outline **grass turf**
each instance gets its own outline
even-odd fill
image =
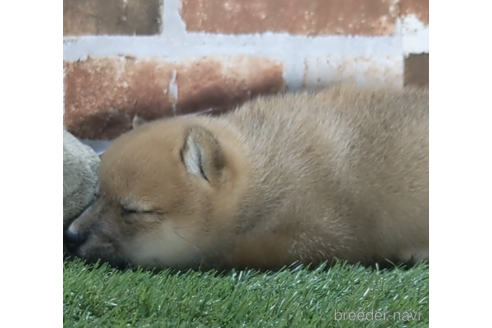
[[[63,321],[65,327],[429,327],[429,265],[420,265],[410,269],[394,268],[390,270],[378,270],[340,263],[329,270],[320,268],[315,270],[295,269],[263,273],[252,271],[234,271],[222,274],[211,272],[178,272],[166,271],[154,274],[146,271],[119,271],[104,265],[91,267],[78,260],[64,261]],[[358,321],[356,315],[370,319],[373,310],[372,320]],[[346,312],[344,320],[342,312]]]

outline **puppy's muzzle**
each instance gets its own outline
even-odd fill
[[[80,246],[84,244],[84,243],[87,239],[87,234],[81,233],[78,232],[68,228],[64,234],[64,239],[63,241],[66,248],[69,252],[74,253]]]

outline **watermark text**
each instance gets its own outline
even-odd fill
[[[345,320],[354,321],[385,321],[389,320],[396,321],[420,321],[420,311],[391,312],[387,311],[383,312],[379,311],[359,312],[351,311],[353,312],[342,312],[335,309],[334,312],[334,319],[337,321],[347,321]]]

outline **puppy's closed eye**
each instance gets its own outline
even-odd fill
[[[134,208],[129,207],[121,205],[120,208],[121,215],[123,216],[135,214],[151,214],[154,212],[150,210],[145,210]]]

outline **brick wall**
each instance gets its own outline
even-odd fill
[[[131,123],[135,114],[147,119],[205,111],[220,112],[256,94],[327,86],[334,82],[348,80],[369,84],[401,86],[411,84],[428,87],[429,19],[429,0],[161,0],[64,0],[64,124],[67,129],[96,148],[105,146],[104,140],[111,140],[131,128]]]

